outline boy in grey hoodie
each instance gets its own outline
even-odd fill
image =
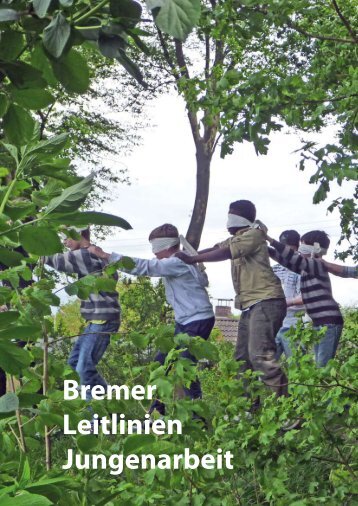
[[[207,340],[215,322],[214,312],[207,293],[208,280],[206,274],[200,271],[197,266],[186,264],[181,260],[173,255],[179,251],[180,242],[177,228],[170,224],[165,224],[153,230],[148,237],[152,246],[152,250],[157,258],[148,260],[149,259],[132,258],[135,263],[135,267],[127,272],[134,275],[156,277],[163,277],[167,302],[173,307],[175,318],[175,334],[185,333],[191,336],[199,336]],[[115,253],[109,254],[94,246],[88,249],[100,258],[106,259],[110,263],[120,260],[123,255]],[[191,383],[190,388],[184,390],[186,395],[192,399],[202,398],[202,394],[199,379]],[[157,399],[150,408],[151,413],[155,408],[164,416],[166,406]],[[154,359],[163,365],[166,358],[166,353],[159,352]],[[186,350],[180,355],[196,363],[197,359]]]

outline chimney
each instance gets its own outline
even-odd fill
[[[231,309],[231,303],[233,299],[217,299],[218,303],[215,307],[215,316],[225,318],[230,318],[232,314]]]

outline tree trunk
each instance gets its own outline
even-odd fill
[[[196,183],[196,191],[194,207],[186,237],[189,243],[196,249],[198,250],[205,221],[209,193],[210,169],[212,154],[206,147],[205,143],[201,142],[196,144],[197,149],[196,152],[196,166],[197,170]]]

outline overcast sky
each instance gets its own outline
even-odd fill
[[[106,250],[146,258],[153,258],[147,238],[152,229],[166,222],[175,224],[184,235],[189,223],[195,195],[195,151],[183,103],[176,95],[167,95],[154,100],[146,109],[152,126],[143,131],[142,144],[134,149],[132,154],[118,153],[117,160],[111,156],[108,164],[115,167],[117,163],[128,167],[131,186],[120,185],[115,191],[115,200],[106,204],[103,210],[123,217],[131,223],[133,230],[127,231],[113,228],[113,235],[100,244]],[[268,226],[270,235],[277,238],[282,230],[293,228],[302,234],[313,229],[323,229],[331,236],[331,246],[326,259],[334,260],[333,254],[339,235],[339,214],[326,214],[327,203],[312,205],[314,187],[308,183],[310,172],[298,171],[299,154],[292,152],[300,146],[298,135],[281,133],[273,136],[268,155],[257,157],[251,143],[237,144],[233,155],[221,160],[218,152],[212,162],[209,205],[200,247],[208,247],[227,237],[226,224],[229,202],[240,199],[247,199],[256,203],[257,217]],[[232,299],[234,295],[230,272],[230,261],[206,265],[210,283],[209,292],[212,297]],[[358,285],[356,280],[331,277],[335,299],[343,305],[355,305],[358,300]],[[353,184],[347,184],[344,189],[334,186],[329,197],[351,196]]]

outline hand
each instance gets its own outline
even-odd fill
[[[0,312],[4,312],[8,311],[8,309],[7,305],[1,305],[0,308]]]
[[[104,259],[108,259],[110,256],[110,254],[105,252],[99,247],[94,245],[90,245],[88,248],[88,251],[93,254],[99,258]]]
[[[180,259],[187,264],[192,264],[196,263],[195,261],[195,257],[188,255],[182,251],[180,251],[176,253],[175,252],[175,256]]]

